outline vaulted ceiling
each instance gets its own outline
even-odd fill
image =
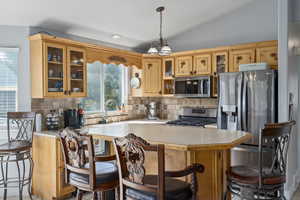
[[[158,39],[159,25],[159,16],[154,10],[159,6],[165,6],[164,21],[163,31],[165,37],[172,37],[208,21],[212,20],[241,7],[254,0],[105,0],[20,0],[2,0],[6,2],[1,2],[0,25],[9,25],[36,26],[93,39],[117,44],[129,47],[135,47],[152,41]],[[117,34],[122,37],[118,39],[112,39],[112,34]]]

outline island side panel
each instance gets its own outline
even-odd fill
[[[204,165],[205,169],[204,173],[198,174],[197,179],[198,177],[198,199],[215,200],[221,200],[225,191],[226,180],[225,173],[228,165],[227,162],[228,162],[225,151],[221,150],[199,150],[195,151],[188,151],[187,156],[187,164],[190,165],[194,163],[199,163]]]

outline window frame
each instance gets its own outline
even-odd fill
[[[110,111],[106,111],[105,108],[104,103],[105,105],[105,85],[104,87],[105,79],[105,65],[109,65],[108,64],[100,62],[101,61],[97,61],[92,63],[87,63],[87,65],[92,64],[98,62],[101,64],[100,71],[100,97],[100,110],[90,111],[85,111],[85,112],[87,115],[92,114],[99,114],[102,116],[113,116],[123,114],[122,110]],[[110,63],[111,64],[115,65],[114,67],[122,67],[121,74],[122,79],[121,82],[121,89],[122,93],[121,98],[121,104],[122,104],[126,105],[128,101],[128,86],[129,74],[128,67],[122,64],[117,65],[118,64]],[[87,70],[88,70],[88,66],[87,66]],[[87,93],[88,95],[88,90]]]

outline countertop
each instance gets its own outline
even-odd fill
[[[187,126],[181,126],[167,125],[165,120],[130,120],[128,121],[124,121],[108,124],[91,125],[83,128],[83,132],[93,135],[96,138],[112,141],[114,137],[123,137],[129,133],[133,133],[138,136],[143,138],[151,143],[156,143],[165,144],[167,149],[185,150],[189,150],[228,149],[232,148],[237,145],[250,139],[252,134],[241,131],[233,131],[217,129],[214,125],[208,126],[206,128]],[[35,132],[35,135],[40,136],[58,137],[58,131],[43,131],[41,132]]]
[[[100,125],[96,125],[89,127],[88,132],[96,138],[99,138],[110,141],[115,137],[123,137],[129,133],[133,133],[138,136],[143,138],[149,142],[154,143],[165,144],[167,149],[186,150],[215,150],[219,149],[221,150],[233,148],[235,146],[248,140],[252,137],[250,133],[245,132],[241,131],[234,131],[224,130],[213,128],[206,128],[187,126],[178,126],[168,125],[164,123],[127,123],[121,122],[119,123],[106,124]]]

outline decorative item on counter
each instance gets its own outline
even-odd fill
[[[139,79],[139,74],[137,73],[135,73],[135,77],[134,77],[130,80],[130,84],[131,88],[137,89],[140,88],[141,82],[140,77]]]
[[[42,130],[42,114],[41,113],[37,113],[36,115],[35,128],[37,132],[41,132]]]
[[[46,126],[48,130],[59,130],[60,126],[59,125],[60,118],[59,120],[59,114],[54,110],[50,110],[50,113],[46,115]]]
[[[78,105],[77,115],[78,113],[78,124],[79,128],[82,128],[84,125],[84,111],[83,106],[80,102]]]

